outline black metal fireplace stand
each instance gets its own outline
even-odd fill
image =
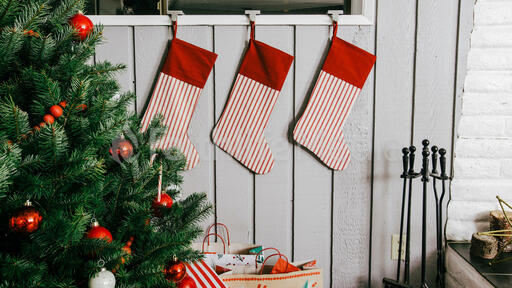
[[[443,225],[442,206],[446,190],[446,182],[449,178],[446,173],[446,151],[443,147],[439,150],[437,146],[433,146],[429,149],[430,142],[426,139],[422,141],[423,148],[422,151],[422,168],[420,172],[415,172],[414,167],[416,147],[414,146],[406,147],[402,149],[403,171],[400,176],[403,180],[402,202],[401,209],[400,226],[399,247],[396,279],[383,278],[384,288],[407,287],[414,287],[410,282],[410,245],[411,223],[411,213],[413,186],[412,184],[414,180],[420,178],[423,185],[422,219],[421,266],[421,288],[427,288],[426,269],[426,247],[427,225],[427,217],[428,183],[432,181],[432,188],[435,199],[436,217],[437,255],[437,274],[436,279],[437,287],[445,288],[444,275]],[[407,213],[405,228],[405,248],[404,271],[403,279],[401,279],[401,262],[405,214]],[[441,194],[438,193],[437,184],[441,181]],[[432,164],[432,170],[429,170],[429,165],[430,159]],[[438,162],[439,160],[440,174],[438,170]],[[408,200],[406,213],[406,197]]]

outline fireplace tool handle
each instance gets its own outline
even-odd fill
[[[442,283],[442,251],[442,220],[440,216],[440,208],[441,204],[439,200],[439,196],[437,191],[437,187],[436,178],[438,175],[437,166],[438,156],[437,152],[439,150],[437,146],[431,146],[432,158],[432,163],[433,185],[432,185],[434,193],[435,198],[436,212],[436,227],[437,261],[436,273],[437,271],[436,279],[438,284],[439,282],[440,287],[444,287]]]
[[[397,272],[396,281],[400,282],[401,265],[401,261],[403,238],[403,232],[405,208],[405,204],[407,189],[408,161],[409,163],[409,150],[406,146],[402,149],[403,157],[402,155],[403,165],[403,172],[401,176],[403,179],[403,190],[401,210],[400,226],[399,243],[398,255],[397,268]]]
[[[408,176],[409,180],[408,195],[407,222],[406,220],[406,246],[405,250],[404,273],[404,283],[407,284],[409,283],[410,269],[410,240],[411,220],[412,192],[412,186],[413,178],[415,175],[414,169],[414,165],[416,146],[410,146],[409,149],[410,152],[409,157],[409,167]]]
[[[421,169],[422,176],[421,180],[423,183],[423,202],[422,225],[422,236],[421,271],[421,288],[428,287],[426,283],[426,240],[427,232],[426,228],[427,222],[427,183],[428,185],[430,175],[429,170],[429,159],[430,153],[428,147],[429,143],[430,142],[426,139],[422,141],[423,146],[422,157],[423,155],[422,164],[422,171]]]

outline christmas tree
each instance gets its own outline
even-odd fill
[[[160,117],[153,121],[147,131],[141,132],[140,118],[126,111],[135,96],[131,93],[120,94],[115,75],[124,66],[107,63],[88,64],[102,38],[101,26],[92,27],[90,20],[79,12],[84,6],[83,0],[0,0],[0,287],[87,287],[90,280],[98,277],[101,267],[114,272],[117,287],[174,287],[177,279],[183,277],[182,263],[199,259],[199,254],[187,247],[202,232],[198,224],[210,213],[211,208],[204,194],[193,194],[185,199],[171,203],[179,195],[180,173],[185,164],[184,157],[175,151],[156,151],[151,148],[164,132]],[[159,179],[165,193],[159,198]]]

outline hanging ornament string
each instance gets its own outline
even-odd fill
[[[251,40],[255,40],[255,21],[250,21],[250,30],[251,28],[250,34],[250,38]]]
[[[162,189],[162,178],[163,172],[162,161],[160,164],[159,171],[159,175],[158,188],[158,192],[157,199],[159,203],[161,201]]]

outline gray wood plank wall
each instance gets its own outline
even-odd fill
[[[256,38],[291,54],[295,59],[265,133],[276,159],[275,167],[268,175],[254,175],[211,142],[210,134],[226,102],[248,38],[247,26],[195,26],[179,27],[178,37],[219,54],[215,67],[197,105],[188,133],[200,156],[200,164],[184,174],[183,193],[205,192],[216,206],[215,213],[207,222],[222,222],[230,226],[232,240],[239,242],[255,242],[279,249],[296,260],[315,258],[324,269],[326,287],[381,287],[382,277],[395,277],[396,261],[391,260],[391,235],[399,233],[401,190],[401,147],[414,144],[419,146],[421,139],[426,138],[452,151],[453,142],[472,21],[472,1],[434,1],[380,0],[376,8],[375,26],[342,26],[337,36],[377,55],[377,63],[354,107],[344,130],[352,155],[352,161],[344,172],[334,172],[319,162],[308,152],[291,141],[291,130],[304,108],[326,53],[331,30],[325,26],[257,26]],[[164,57],[169,37],[169,28],[164,26],[105,26],[105,41],[97,50],[95,61],[108,61],[127,64],[128,69],[118,76],[123,91],[134,91],[138,94],[132,110],[142,113],[149,99]],[[413,281],[419,278],[420,213],[415,213],[418,220],[413,227]],[[435,235],[429,234],[429,278],[434,281]],[[429,224],[434,225],[433,202],[430,201]],[[414,211],[420,211],[420,193],[416,193]]]

